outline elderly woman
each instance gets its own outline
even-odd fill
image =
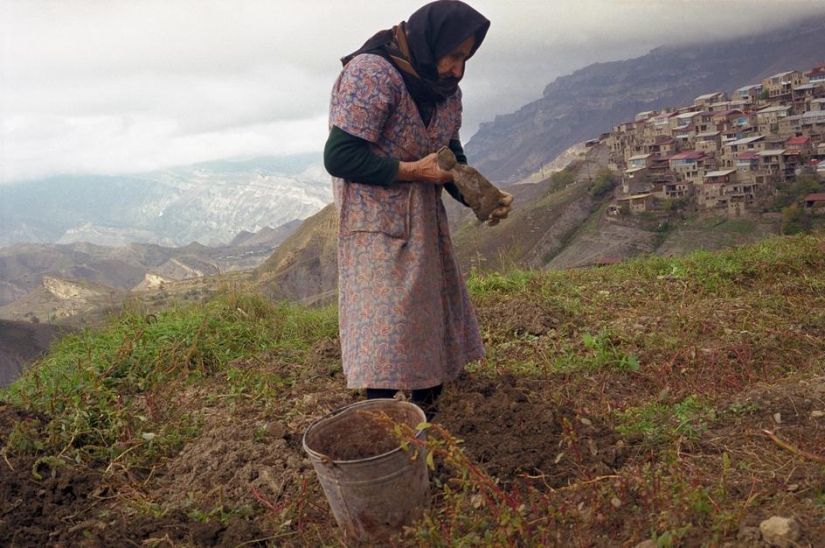
[[[335,203],[339,214],[338,266],[339,272],[339,316],[343,366],[349,388],[366,389],[367,398],[391,397],[399,390],[410,390],[413,398],[432,418],[435,402],[445,382],[455,379],[469,362],[485,356],[477,320],[453,252],[441,189],[466,205],[449,173],[439,168],[435,151],[448,145],[460,162],[467,163],[459,138],[462,109],[460,83],[466,62],[480,46],[491,23],[467,4],[456,0],[439,0],[421,7],[405,21],[372,37],[360,49],[342,59],[344,67],[333,88],[330,111],[330,131],[324,155],[326,169],[333,177]],[[510,208],[503,205],[492,217],[504,218]]]

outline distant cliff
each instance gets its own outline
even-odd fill
[[[782,71],[807,69],[825,61],[825,17],[759,36],[725,42],[678,47],[660,47],[641,57],[624,61],[595,64],[557,79],[546,87],[542,98],[526,105],[514,113],[499,116],[492,122],[484,124],[466,145],[466,151],[474,166],[494,181],[501,183],[517,182],[536,172],[573,144],[597,137],[617,124],[631,120],[639,112],[691,104],[697,96],[718,91],[731,92],[746,85],[760,83],[762,79]]]

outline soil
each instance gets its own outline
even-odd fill
[[[345,388],[335,341],[324,341],[317,346],[308,374],[264,405],[241,398],[229,405],[194,392],[185,395],[192,413],[203,418],[202,433],[158,468],[141,475],[112,466],[104,469],[91,463],[53,465],[32,455],[9,456],[4,450],[0,462],[0,537],[10,546],[99,547],[122,546],[302,546],[312,537],[315,545],[340,543],[338,530],[302,445],[303,432],[317,419],[363,397]],[[656,452],[649,439],[618,434],[608,409],[595,408],[593,393],[611,391],[616,401],[630,401],[650,390],[642,377],[616,372],[572,379],[562,375],[528,376],[467,374],[444,389],[435,422],[462,441],[461,447],[478,466],[503,484],[522,481],[537,485],[554,496],[564,497],[569,487],[612,477],[623,469],[644,468]],[[679,466],[691,468],[696,477],[715,477],[719,472],[712,460],[726,452],[735,465],[725,480],[729,492],[752,497],[753,503],[742,508],[739,533],[733,533],[728,546],[757,547],[760,543],[748,540],[761,521],[774,515],[795,516],[803,529],[798,546],[813,546],[825,536],[825,522],[810,519],[810,497],[825,485],[825,467],[820,463],[799,457],[775,445],[762,431],[770,428],[799,450],[820,454],[825,444],[825,377],[804,381],[789,380],[770,385],[756,385],[738,395],[728,408],[737,410],[717,417],[703,434],[683,444]],[[5,446],[18,429],[44,429],[48,419],[0,402],[0,438]],[[610,539],[618,531],[637,542],[649,537],[650,531],[626,531],[632,524],[629,504],[618,509],[601,531],[593,532],[594,546],[616,546]],[[537,308],[535,321],[510,326],[504,317],[498,324],[501,332],[545,332],[549,327],[543,318],[546,312]],[[274,375],[294,365],[271,358],[237,367],[270,367]],[[437,485],[449,481],[451,471],[438,465],[430,478]],[[699,536],[686,545],[697,546],[708,538]]]
[[[349,461],[365,459],[379,456],[395,450],[401,447],[394,425],[406,425],[413,429],[425,420],[422,413],[417,412],[416,408],[401,402],[389,401],[375,404],[371,401],[368,409],[361,409],[360,406],[348,409],[335,417],[315,425],[309,429],[306,435],[306,443],[309,449],[313,451],[321,458],[327,458],[333,461]]]

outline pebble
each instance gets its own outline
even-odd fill
[[[772,547],[781,548],[790,548],[797,546],[797,542],[802,534],[798,523],[792,518],[787,518],[774,516],[762,522],[761,521],[759,528],[763,541]]]
[[[279,422],[272,422],[267,427],[267,434],[274,439],[281,439],[285,437],[287,430],[283,424]]]

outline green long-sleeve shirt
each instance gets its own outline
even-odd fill
[[[386,186],[393,183],[399,167],[399,160],[395,158],[379,156],[370,150],[368,141],[352,135],[333,125],[324,149],[324,162],[326,170],[333,176],[361,183]],[[460,141],[454,139],[449,141],[449,147],[455,155],[458,162],[466,164],[466,156]],[[466,206],[466,204],[454,182],[450,182],[443,186],[451,196]]]

